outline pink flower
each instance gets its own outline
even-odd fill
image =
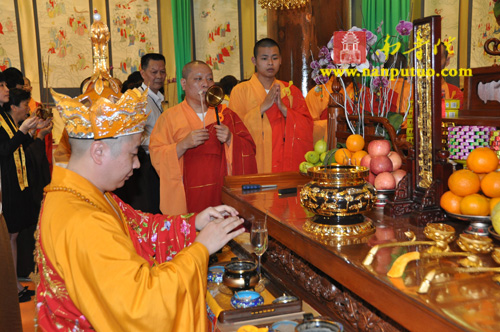
[[[410,22],[401,20],[397,26],[396,25],[396,29],[401,36],[405,36],[410,35],[413,28],[413,24]]]
[[[187,224],[185,220],[183,220],[181,227],[181,232],[186,235],[186,236],[190,234],[190,231],[188,223]]]

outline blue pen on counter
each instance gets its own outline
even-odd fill
[[[247,185],[242,185],[242,190],[257,190],[268,189],[272,189],[277,188],[277,185],[267,185],[249,184],[245,184]]]

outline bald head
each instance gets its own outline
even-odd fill
[[[197,60],[195,60],[188,63],[183,67],[182,74],[182,78],[187,79],[189,75],[195,66],[199,65],[202,66],[206,66],[211,72],[211,68],[205,62]]]
[[[87,179],[103,192],[112,191],[122,186],[127,179],[132,175],[133,170],[140,166],[137,156],[141,140],[141,132],[135,134],[100,140],[70,138],[69,141],[71,146],[72,152],[67,168]]]
[[[69,142],[71,146],[71,157],[78,158],[86,155],[90,148],[92,144],[96,140],[90,139],[85,139],[69,138]],[[128,135],[115,138],[110,138],[99,140],[108,146],[113,157],[115,157],[120,154],[123,143],[131,139],[132,135]]]

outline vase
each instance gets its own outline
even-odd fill
[[[309,168],[308,173],[312,180],[300,190],[300,199],[302,206],[315,215],[304,224],[304,229],[309,232],[321,236],[331,236],[350,237],[370,234],[374,232],[374,227],[370,220],[362,214],[372,209],[376,200],[376,189],[366,181],[369,171],[366,167],[333,165],[331,166],[320,166]]]

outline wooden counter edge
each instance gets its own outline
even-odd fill
[[[430,309],[401,292],[376,279],[366,271],[361,270],[355,266],[347,263],[341,258],[326,250],[322,244],[310,238],[302,236],[291,230],[268,215],[268,225],[269,235],[330,277],[341,284],[368,303],[404,327],[412,331],[433,330],[443,329],[447,331],[463,329],[459,326],[434,313]],[[264,213],[257,210],[250,204],[239,199],[237,195],[228,188],[223,188],[222,195],[222,202],[237,209],[242,217],[258,212],[263,217]]]

